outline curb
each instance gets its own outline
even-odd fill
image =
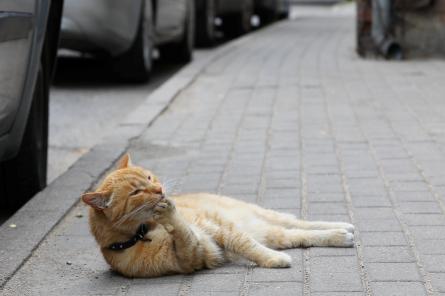
[[[38,193],[0,227],[0,290],[15,273],[26,261],[47,235],[65,216],[69,210],[77,204],[82,193],[94,187],[96,183],[115,163],[126,151],[132,139],[137,138],[166,110],[180,92],[193,83],[200,73],[204,71],[208,64],[238,47],[248,41],[256,34],[255,32],[229,42],[210,52],[204,51],[198,53],[200,58],[185,66],[147,97],[145,101],[119,124],[112,135],[104,138],[101,143],[95,146],[86,154],[74,163],[69,169],[50,184],[42,191]],[[10,224],[15,224],[16,228],[10,228]]]

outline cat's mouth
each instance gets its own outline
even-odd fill
[[[160,194],[157,201],[150,207],[150,210],[154,209],[158,204],[159,203],[165,199],[166,198],[165,194]]]
[[[159,197],[158,202],[157,200],[156,205],[160,202],[164,200],[166,198],[165,194],[161,194]]]

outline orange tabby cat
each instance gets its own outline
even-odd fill
[[[298,247],[323,246],[352,247],[354,226],[347,223],[313,222],[298,220],[291,215],[265,209],[258,206],[223,196],[204,193],[183,195],[165,198],[161,183],[152,173],[142,168],[131,165],[128,153],[120,160],[118,169],[109,174],[95,192],[87,193],[82,196],[82,200],[90,206],[90,226],[105,259],[113,269],[128,277],[151,277],[176,273],[188,273],[205,268],[214,268],[236,257],[241,257],[254,262],[259,266],[272,268],[289,267],[291,263],[291,257],[284,253],[274,250]]]

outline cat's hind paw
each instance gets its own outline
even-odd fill
[[[262,262],[259,263],[259,266],[267,268],[287,268],[291,266],[292,262],[292,258],[288,254],[281,252],[275,252],[275,254],[271,256]]]

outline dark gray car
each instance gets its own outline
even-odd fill
[[[55,0],[42,0],[38,1],[24,0],[2,0],[0,4],[0,198],[3,207],[17,208],[46,185],[48,129],[48,110],[49,88],[54,67],[63,5],[63,1]]]
[[[65,4],[61,35],[61,47],[95,55],[109,57],[117,74],[125,79],[133,81],[144,81],[148,78],[152,65],[152,52],[154,47],[162,47],[161,56],[180,62],[189,62],[192,58],[194,35],[194,0],[134,0],[130,1],[114,0],[65,0]]]
[[[224,34],[228,37],[236,37],[251,31],[251,18],[254,12],[254,4],[253,0],[196,0],[196,31],[197,43],[200,45],[210,45],[214,42],[215,36],[215,18],[218,17],[222,19],[222,27]]]
[[[289,14],[289,0],[255,0],[255,12],[260,18],[262,24],[266,24],[275,21],[279,19],[287,18]]]

